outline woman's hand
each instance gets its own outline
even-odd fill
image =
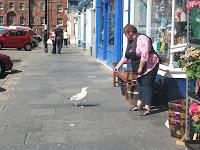
[[[141,68],[139,68],[137,73],[140,75],[141,74],[142,74],[143,69]]]
[[[117,72],[119,69],[118,65],[112,70],[115,72]]]

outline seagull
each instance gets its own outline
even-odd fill
[[[74,101],[73,106],[75,105],[77,108],[77,104],[78,100],[79,102],[87,96],[87,91],[86,90],[90,87],[83,87],[81,91],[81,92],[76,94],[71,97],[67,97],[67,101],[68,100]],[[81,107],[83,107],[82,105]]]

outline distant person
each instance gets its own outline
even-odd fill
[[[61,52],[61,51],[63,44],[63,30],[58,24],[55,30],[55,35],[56,39],[55,37],[56,41],[57,48],[59,55]]]
[[[67,47],[68,45],[68,41],[69,35],[66,29],[64,32],[64,46]]]
[[[49,37],[52,41],[52,47],[53,45],[52,49],[52,53],[55,54],[56,54],[56,46],[55,35],[55,31],[56,30],[52,29],[50,31],[50,36]]]

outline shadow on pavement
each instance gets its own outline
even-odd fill
[[[9,74],[14,74],[22,72],[21,70],[14,70],[16,69],[12,70]]]
[[[19,59],[12,59],[13,63],[17,63],[22,61]]]
[[[6,73],[0,74],[0,79],[4,79],[8,74],[7,71]]]
[[[80,106],[85,107],[92,107],[101,106],[98,104],[78,104],[77,107],[82,107]]]
[[[0,87],[0,92],[5,92],[7,90],[4,88]]]

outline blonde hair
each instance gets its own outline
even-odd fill
[[[123,33],[126,33],[133,32],[131,33],[135,34],[137,33],[137,29],[134,25],[128,24],[123,28]]]

